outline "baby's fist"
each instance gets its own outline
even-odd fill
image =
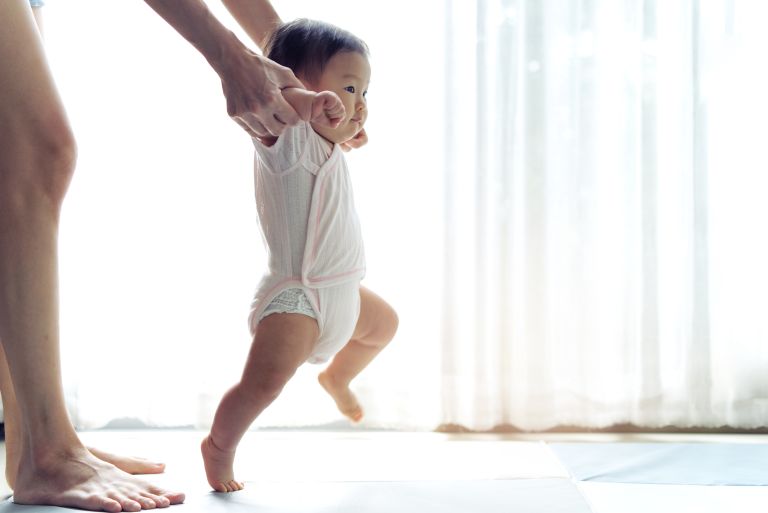
[[[345,116],[345,109],[343,104],[339,97],[334,93],[330,91],[323,91],[316,94],[312,104],[311,118],[310,120],[314,123],[331,128],[336,128]]]

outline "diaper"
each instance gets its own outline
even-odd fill
[[[282,287],[273,288],[266,293],[261,290],[257,291],[251,306],[249,322],[252,335],[254,334],[259,321],[268,315],[275,313],[297,313],[306,315],[317,320],[319,332],[318,340],[307,362],[315,364],[326,362],[348,343],[354,332],[360,312],[360,304],[359,281],[355,280],[339,285],[317,289],[305,287],[296,282],[285,283]]]
[[[290,288],[284,290],[272,299],[258,319],[260,320],[273,313],[287,313],[302,314],[317,319],[317,316],[304,291],[300,288]]]

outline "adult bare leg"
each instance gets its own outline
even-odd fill
[[[60,207],[74,169],[75,145],[64,110],[48,68],[39,34],[27,0],[3,0],[0,4],[0,134],[0,233],[0,337],[18,407],[21,445],[13,500],[23,504],[45,504],[109,511],[137,511],[184,501],[184,494],[167,492],[138,479],[95,457],[80,443],[66,412],[61,381],[58,331],[57,242]]]
[[[21,446],[21,433],[19,423],[19,417],[15,394],[8,370],[5,354],[0,343],[0,395],[2,399],[4,432],[5,439],[6,465],[5,471],[6,479],[11,489],[13,489],[17,472]]]
[[[394,338],[398,325],[398,318],[395,310],[381,298],[370,290],[361,286],[360,291],[361,300],[360,315],[351,340],[335,356],[327,368],[318,377],[318,381],[334,400],[340,412],[356,423],[363,418],[363,410],[349,387],[351,382],[381,351]]]

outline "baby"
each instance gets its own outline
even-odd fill
[[[243,489],[243,484],[234,478],[233,465],[237,445],[254,420],[278,395],[301,364],[331,362],[317,378],[342,413],[357,423],[364,413],[348,385],[394,337],[398,322],[396,313],[385,301],[359,283],[366,272],[361,230],[352,195],[352,185],[341,145],[361,137],[368,113],[366,95],[371,72],[365,43],[346,31],[324,22],[302,19],[277,26],[266,45],[267,57],[292,69],[307,89],[283,89],[284,98],[306,119],[312,120],[287,129],[278,137],[255,139],[255,184],[258,218],[268,255],[268,269],[255,293],[249,318],[253,340],[241,379],[224,395],[217,409],[211,430],[201,445],[207,478],[213,489],[224,493]]]

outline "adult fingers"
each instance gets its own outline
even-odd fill
[[[269,62],[274,65],[275,80],[280,89],[295,87],[305,89],[304,84],[298,79],[290,68],[283,66],[272,61]]]
[[[300,115],[296,111],[288,102],[281,93],[275,97],[272,103],[272,110],[275,119],[283,123],[283,129],[287,126],[292,126],[298,124],[302,119]],[[309,119],[305,119],[304,121],[309,121]]]

